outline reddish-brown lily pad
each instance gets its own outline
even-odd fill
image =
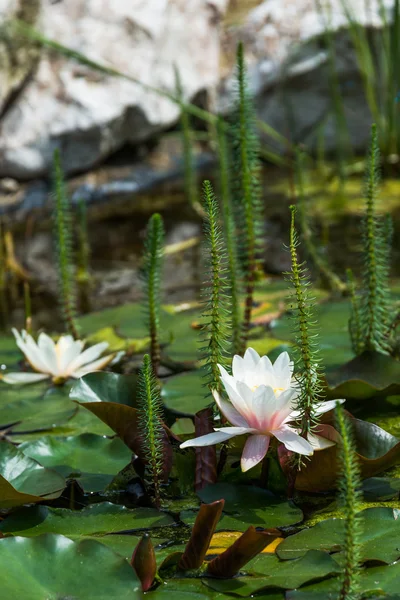
[[[392,466],[400,460],[400,440],[374,424],[351,417],[354,429],[354,437],[362,478],[372,477]],[[297,475],[295,486],[298,490],[310,492],[326,491],[335,489],[337,483],[338,469],[338,447],[334,446],[324,450],[318,451],[308,460]],[[337,441],[339,435],[330,424],[322,424],[318,432],[325,437]],[[290,454],[282,445],[279,449],[279,457],[283,470],[290,474],[290,466],[289,462]],[[328,420],[333,418],[328,416]]]

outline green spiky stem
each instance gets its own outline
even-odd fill
[[[70,211],[65,188],[59,152],[57,148],[54,153],[55,202],[54,225],[58,262],[58,273],[60,292],[60,300],[65,324],[67,329],[75,339],[79,339],[79,329],[76,320],[75,291],[75,276],[72,258],[72,232]]]
[[[357,297],[355,282],[352,270],[347,268],[346,272],[351,303],[351,316],[349,322],[349,329],[353,350],[356,355],[361,354],[363,347],[361,327],[361,322],[359,301]]]
[[[226,363],[225,350],[227,343],[228,316],[227,309],[229,298],[226,281],[226,257],[221,229],[219,223],[219,215],[218,204],[213,193],[212,185],[208,180],[203,183],[204,198],[203,207],[206,215],[204,225],[207,251],[208,267],[208,277],[203,286],[203,295],[206,299],[204,304],[202,335],[205,345],[201,348],[202,356],[205,360],[206,384],[210,390],[222,392],[220,374],[218,365]]]
[[[4,229],[3,222],[1,219],[0,224],[0,326],[2,330],[6,330],[7,326],[9,314],[9,310],[7,298],[7,269],[5,252],[4,239]]]
[[[340,483],[341,495],[344,506],[345,524],[344,554],[345,558],[339,600],[358,600],[358,584],[360,563],[359,546],[359,522],[357,514],[360,509],[360,494],[358,490],[361,484],[357,455],[354,448],[351,428],[348,417],[345,416],[342,406],[338,402],[336,408],[336,427],[342,439],[339,454],[339,467],[341,471]]]
[[[84,201],[81,197],[78,202],[78,241],[77,264],[77,281],[80,293],[80,309],[82,313],[87,313],[91,311],[90,294],[89,292],[91,279],[89,271],[90,249],[88,236],[87,215],[87,208],[85,200]]]
[[[240,297],[240,280],[241,276],[237,254],[236,231],[230,190],[229,175],[229,162],[227,141],[224,129],[219,121],[217,132],[218,132],[218,149],[220,172],[220,183],[224,228],[228,260],[228,280],[231,299],[232,348],[232,354],[240,354],[242,347]]]
[[[160,214],[156,213],[150,219],[147,226],[142,277],[144,285],[144,301],[146,305],[147,323],[149,329],[150,343],[150,352],[153,368],[157,376],[160,360],[160,297],[161,275],[163,256],[164,232],[163,220]]]
[[[143,358],[143,365],[139,377],[139,396],[140,400],[139,409],[139,417],[143,446],[148,462],[148,468],[152,480],[155,506],[159,508],[161,504],[161,482],[163,459],[163,430],[161,416],[162,409],[160,392],[156,382],[150,357],[147,353]]]

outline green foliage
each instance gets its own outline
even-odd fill
[[[243,45],[239,43],[237,50],[237,104],[232,123],[233,153],[233,187],[240,255],[244,276],[245,291],[246,297],[243,327],[242,348],[243,352],[247,344],[248,331],[250,326],[252,313],[254,290],[259,264],[259,255],[262,245],[263,215],[260,185],[259,142],[256,130],[256,115],[248,91]]]
[[[340,470],[339,487],[341,500],[343,504],[345,519],[345,530],[344,551],[345,559],[339,600],[358,600],[358,580],[360,564],[359,538],[360,534],[360,523],[357,514],[360,509],[360,496],[361,478],[354,445],[351,424],[341,405],[337,402],[336,409],[336,427],[342,438],[342,442],[339,446],[339,452],[338,463]]]
[[[343,293],[347,287],[331,269],[314,242],[312,229],[309,217],[309,211],[306,206],[305,191],[305,154],[301,151],[297,149],[295,162],[296,170],[296,181],[297,211],[299,218],[299,226],[301,238],[304,243],[307,258],[315,269],[321,279],[321,283],[333,292]]]
[[[143,284],[143,300],[151,344],[150,354],[155,373],[157,374],[160,361],[160,291],[162,271],[164,235],[164,229],[163,220],[160,214],[156,213],[150,218],[147,226],[142,266],[140,274]]]
[[[182,86],[178,69],[175,66],[176,96],[179,102],[181,113],[180,119],[183,155],[184,167],[184,174],[185,192],[190,203],[199,213],[200,204],[198,194],[198,185],[196,173],[195,159],[193,153],[193,138],[189,113],[187,112],[183,97],[183,93]]]
[[[295,333],[294,338],[297,373],[296,377],[300,388],[300,392],[297,401],[301,433],[305,438],[312,431],[317,419],[315,408],[321,399],[320,368],[320,363],[317,340],[315,331],[314,312],[314,300],[309,293],[310,280],[304,263],[298,263],[297,248],[299,244],[295,227],[295,218],[296,208],[291,206],[290,248],[291,260],[291,272],[287,275],[292,286],[291,300]]]
[[[54,225],[53,227],[57,259],[57,266],[59,290],[59,296],[62,313],[66,328],[72,334],[74,338],[79,338],[79,329],[76,320],[76,289],[75,272],[73,264],[72,231],[72,223],[69,203],[65,187],[61,165],[59,152],[57,148],[54,153]]]
[[[5,248],[4,237],[4,225],[2,219],[0,222],[0,329],[5,330],[8,324],[9,310],[7,292],[7,265]]]
[[[24,282],[24,296],[25,318],[25,328],[28,334],[32,334],[32,317],[31,296],[30,287],[28,282]]]
[[[77,280],[80,296],[80,308],[83,313],[87,313],[91,310],[89,292],[91,279],[89,271],[90,252],[90,248],[88,236],[87,211],[86,201],[80,197],[77,207],[77,224],[78,238],[77,261]]]
[[[365,190],[366,213],[362,225],[364,261],[362,289],[360,295],[360,305],[359,314],[361,343],[358,351],[373,350],[385,353],[390,351],[390,314],[389,261],[391,234],[391,226],[376,215],[376,206],[380,177],[380,155],[378,145],[376,126],[374,125],[371,132],[371,141],[366,179]],[[354,313],[350,319],[355,319]]]
[[[163,437],[162,414],[162,404],[159,386],[156,380],[151,362],[150,356],[146,354],[143,358],[143,365],[139,375],[138,388],[139,410],[139,421],[141,436],[141,440],[147,460],[147,468],[152,481],[155,505],[159,508],[161,501],[161,493],[160,489],[163,469]]]
[[[203,185],[204,195],[204,210],[206,215],[204,224],[206,259],[205,276],[202,292],[203,304],[201,336],[201,340],[204,345],[200,349],[201,354],[205,361],[205,384],[212,390],[221,391],[221,385],[218,364],[225,365],[226,349],[228,342],[228,314],[229,302],[228,287],[226,279],[227,263],[222,232],[219,223],[219,208],[210,181],[205,181]]]
[[[231,168],[229,150],[227,140],[227,136],[224,130],[224,123],[219,120],[217,131],[218,137],[219,171],[220,177],[220,190],[222,205],[222,212],[228,262],[228,287],[231,298],[231,308],[230,312],[231,316],[232,336],[232,354],[240,354],[242,347],[242,330],[240,300],[241,279],[241,275],[237,249],[237,233],[235,224],[231,193],[231,187],[229,173]]]
[[[353,352],[357,355],[361,354],[363,346],[361,334],[360,309],[353,273],[351,269],[347,269],[346,272],[351,303],[351,314],[348,325],[348,326]]]

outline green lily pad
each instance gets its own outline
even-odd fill
[[[72,477],[78,480],[82,488],[89,493],[102,490],[111,482],[115,475],[127,465],[131,458],[131,453],[119,438],[111,439],[88,433],[78,436],[71,436],[61,438],[46,436],[34,442],[22,444],[19,448],[26,455],[39,461],[43,466],[52,468],[67,478]]]
[[[41,502],[45,499],[50,499],[59,497],[65,487],[65,481],[63,477],[54,471],[45,468],[36,461],[26,456],[12,444],[2,441],[0,444],[0,508],[9,508],[23,505],[29,503]]]
[[[400,510],[389,508],[370,508],[359,513],[360,519],[360,557],[363,562],[370,561],[377,561],[390,563],[400,558]],[[318,523],[312,528],[303,530],[296,534],[288,537],[278,546],[277,551],[278,556],[283,559],[290,559],[302,557],[311,549],[337,552],[342,550],[344,537],[344,519],[329,519]]]
[[[255,527],[270,528],[292,525],[303,521],[303,514],[301,510],[288,502],[282,501],[266,490],[252,486],[244,486],[225,483],[218,483],[206,487],[197,494],[203,502],[210,503],[224,498],[225,502],[223,515],[218,524],[217,531],[224,530],[245,531],[251,524]],[[181,520],[190,525],[193,524],[197,513],[193,511],[184,511],[181,515]]]
[[[120,375],[115,373],[101,372],[94,372],[86,375],[79,380],[72,388],[70,392],[70,399],[76,400],[80,403],[107,402],[113,402],[135,407],[136,405],[136,389],[137,377],[134,375]]]
[[[76,600],[96,600],[111,598],[135,600],[141,598],[140,584],[135,573],[127,561],[103,545],[91,540],[84,540],[77,543],[61,535],[48,534],[32,539],[16,537],[0,540],[0,579],[2,583],[2,596],[4,600],[13,598],[35,600],[69,598]]]
[[[365,352],[334,370],[326,374],[327,385],[327,398],[342,398],[362,400],[366,400],[378,396],[388,396],[400,393],[400,362],[389,356],[376,352]]]
[[[173,578],[167,580],[153,592],[151,592],[151,597],[155,600],[172,598],[175,600],[221,600],[227,596],[217,593],[204,585],[200,579],[191,578],[177,579]]]
[[[255,573],[251,575],[229,579],[209,579],[203,580],[206,585],[219,592],[243,597],[247,597],[270,588],[294,589],[306,583],[317,579],[319,580],[340,573],[340,567],[330,555],[324,552],[312,550],[297,560],[281,561],[274,555],[260,555],[247,566]]]
[[[4,365],[8,369],[14,368],[22,358],[22,354],[16,344],[14,336],[9,336],[2,334],[0,342],[0,364],[4,370]]]
[[[49,384],[42,383],[15,387],[8,386],[0,395],[0,428],[12,425],[12,432],[23,432],[50,429],[65,423],[71,418],[76,411],[76,406],[68,399],[68,387],[56,388],[49,388]]]
[[[0,531],[5,535],[21,535],[25,537],[37,536],[46,533],[59,533],[73,539],[91,536],[102,536],[114,533],[120,533],[126,531],[131,532],[143,529],[147,530],[172,525],[174,521],[170,515],[148,508],[129,509],[120,505],[104,502],[86,507],[80,511],[42,506],[36,506],[17,511],[0,523]]]
[[[165,405],[168,409],[180,414],[188,416],[192,416],[210,404],[214,402],[211,395],[207,395],[207,391],[200,370],[183,373],[175,376],[168,379],[162,388],[162,397]]]
[[[391,477],[373,477],[363,481],[363,492],[365,500],[370,501],[383,501],[390,500],[394,498],[399,498],[400,488],[400,479]]]

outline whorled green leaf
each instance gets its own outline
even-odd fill
[[[244,531],[250,526],[266,528],[271,528],[291,525],[303,521],[303,513],[299,508],[286,501],[282,501],[266,490],[252,486],[246,486],[218,483],[206,487],[197,494],[201,500],[208,503],[221,499],[225,500],[223,515],[218,524],[217,531],[225,530]],[[181,515],[181,520],[190,525],[194,523],[196,513],[192,511],[184,511]]]
[[[398,462],[400,458],[400,440],[372,423],[353,418],[352,421],[356,448],[362,479],[371,477],[387,469]],[[297,475],[295,484],[297,489],[311,492],[332,490],[336,488],[337,474],[337,445],[324,450],[316,452]],[[280,456],[281,464],[284,470],[288,455],[284,448],[280,448]],[[324,435],[323,427],[327,426],[326,438],[330,436],[329,425],[324,424],[319,432]],[[328,420],[332,417],[327,416]]]
[[[54,600],[58,598],[70,598],[76,600],[99,600],[109,598],[136,600],[141,599],[140,584],[133,570],[127,561],[102,544],[92,540],[74,541],[61,535],[46,534],[32,539],[17,537],[0,540],[0,568],[1,596],[5,599]]]
[[[170,515],[150,508],[143,508],[129,509],[123,506],[105,502],[91,505],[79,511],[67,509],[42,506],[36,506],[15,512],[0,523],[0,531],[5,535],[20,535],[26,537],[38,536],[44,533],[57,533],[65,535],[72,539],[78,539],[90,536],[101,536],[124,532],[132,532],[144,529],[148,530],[171,525],[174,521]]]
[[[111,482],[115,475],[125,467],[131,459],[131,453],[125,445],[119,438],[112,439],[89,433],[83,435],[63,437],[45,436],[33,442],[23,443],[19,448],[25,455],[37,460],[44,466],[52,468],[65,477],[77,479],[81,487],[88,492],[101,491]]]
[[[327,398],[342,398],[358,400],[367,400],[378,396],[385,397],[400,393],[400,362],[389,356],[376,352],[366,351],[334,370],[327,373],[326,378],[326,386]]]
[[[190,371],[169,378],[162,387],[162,397],[165,405],[168,409],[180,414],[188,416],[192,416],[209,405],[212,399],[206,396],[204,388],[204,380],[201,375],[201,371]]]
[[[375,561],[390,563],[400,558],[400,510],[383,507],[373,507],[360,512],[360,532],[359,536],[360,548],[359,553],[362,562]],[[313,528],[305,529],[294,535],[288,537],[277,547],[277,553],[280,558],[285,560],[303,557],[310,549],[331,552],[340,552],[343,546],[344,538],[344,519],[329,519],[319,522]]]
[[[280,588],[285,590],[298,588],[308,582],[333,576],[340,572],[340,567],[330,555],[324,552],[311,550],[301,558],[291,561],[280,561],[275,555],[258,555],[245,569],[251,572],[246,576],[228,579],[203,579],[205,584],[218,592],[243,597],[247,597],[265,590],[276,588]]]
[[[51,499],[59,497],[65,487],[65,479],[55,471],[45,468],[36,461],[30,458],[12,444],[1,440],[0,445],[0,508],[10,508],[20,506],[24,504],[40,502],[46,499]]]

